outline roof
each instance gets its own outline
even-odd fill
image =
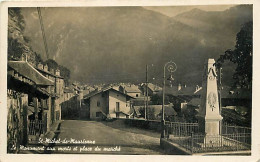
[[[183,87],[179,90],[178,91],[178,86],[175,86],[167,88],[165,90],[166,95],[167,94],[171,94],[175,96],[179,96],[186,95],[186,96],[191,95],[200,95],[202,91],[201,92],[202,88],[203,87],[198,87],[200,88],[196,90],[196,87],[191,86]]]
[[[150,83],[148,83],[148,88],[153,91],[162,91],[162,88],[160,86]]]
[[[129,86],[122,86],[127,93],[141,93],[140,89],[137,87],[139,86],[133,85]]]
[[[72,89],[69,87],[65,87],[64,89],[64,93],[74,93],[73,89]]]
[[[98,94],[106,91],[111,90],[126,96],[130,98],[134,98],[133,97],[123,93],[119,91],[114,89],[113,87],[109,86],[108,87],[102,88],[103,89],[93,91],[88,94],[84,96],[84,99],[87,99],[94,96]]]
[[[64,77],[60,76],[57,75],[50,72],[51,71],[46,71],[42,69],[38,68],[35,68],[38,70],[44,73],[48,73],[47,74],[52,76],[58,78],[64,79]]]
[[[31,65],[27,62],[23,61],[8,61],[8,66],[21,75],[35,82],[35,84],[40,85],[54,85],[54,82],[43,75]]]
[[[186,104],[189,105],[198,107],[201,103],[201,98],[193,98]]]

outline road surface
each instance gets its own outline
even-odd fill
[[[113,122],[86,121],[78,120],[66,120],[61,123],[60,130],[56,139],[60,139],[62,141],[66,140],[69,141],[72,139],[81,140],[81,144],[75,144],[70,142],[66,144],[62,143],[58,143],[52,146],[55,150],[48,151],[50,153],[67,153],[102,154],[136,154],[147,155],[158,154],[156,155],[164,154],[163,150],[160,149],[160,134],[155,132],[125,126],[123,123]],[[88,144],[82,144],[87,141]]]

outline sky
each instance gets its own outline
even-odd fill
[[[184,12],[186,12],[195,8],[197,8],[206,11],[223,11],[232,7],[236,5],[203,5],[201,6],[197,5],[195,6],[166,6],[162,7],[156,6],[157,7],[149,6],[144,7],[144,8],[158,12],[167,16],[172,17]]]

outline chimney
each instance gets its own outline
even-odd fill
[[[48,71],[48,65],[46,65],[48,64],[44,65],[43,69],[44,68],[43,70],[46,71]]]
[[[197,84],[196,86],[196,91],[198,91],[199,90],[199,86]]]
[[[43,64],[39,63],[37,67],[39,67],[37,68],[43,70]]]
[[[60,70],[58,69],[56,69],[56,73],[54,73],[58,76],[60,76]]]
[[[178,91],[182,90],[180,89],[182,88],[180,82],[178,85]]]
[[[49,69],[50,73],[55,74],[54,71],[54,69]]]

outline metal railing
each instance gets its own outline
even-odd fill
[[[251,148],[251,134],[249,133],[228,134],[217,135],[194,134],[192,132],[190,136],[185,136],[181,137],[181,136],[168,139],[171,141],[178,144],[184,148],[192,153],[214,152],[233,151],[250,150]]]
[[[28,135],[37,135],[38,132],[39,135],[44,133],[46,132],[46,128],[45,123],[41,120],[30,120],[29,123]]]
[[[174,136],[181,136],[185,137],[186,136],[190,136],[192,132],[195,133],[197,133],[199,129],[198,123],[189,123],[173,122],[167,122],[166,121],[165,126],[166,135],[169,136],[170,134]]]
[[[222,134],[230,134],[245,133],[251,133],[251,128],[247,127],[238,126],[232,125],[230,125],[226,123],[222,125]]]
[[[246,134],[242,133],[238,134],[215,135],[205,135],[193,134],[193,132],[190,136],[182,137],[176,137],[169,140],[171,141],[178,144],[187,150],[193,153],[212,152],[235,151],[246,150],[250,150],[251,148],[251,134],[246,133]]]
[[[222,135],[213,135],[199,134],[199,128],[198,123],[188,123],[170,122],[166,122],[165,127],[166,137],[168,137],[168,140],[178,144],[187,150],[193,153],[214,152],[230,151],[251,150],[251,128],[224,124],[222,127]]]

